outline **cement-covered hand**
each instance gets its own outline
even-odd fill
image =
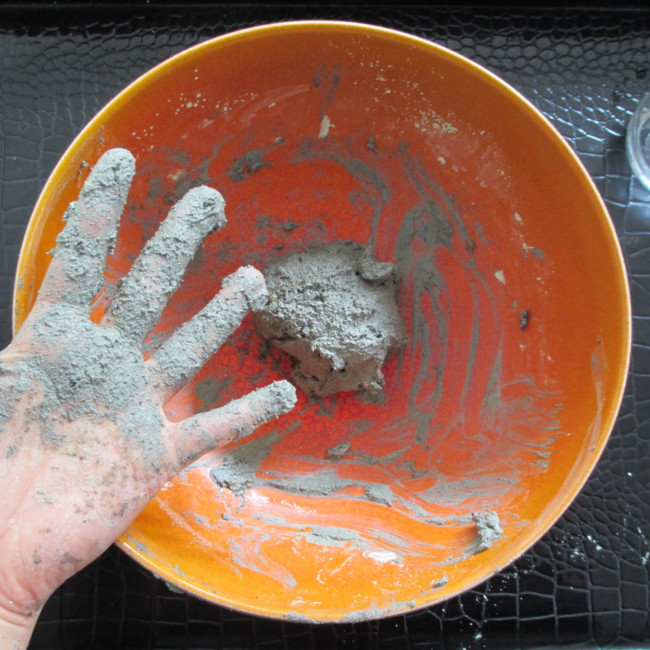
[[[217,349],[247,313],[267,300],[263,275],[251,267],[241,268],[224,281],[221,292],[145,361],[142,346],[205,236],[225,223],[223,199],[218,192],[204,186],[190,191],[172,210],[122,282],[103,320],[97,324],[90,320],[91,304],[101,285],[106,256],[112,245],[134,172],[134,159],[128,151],[114,148],[100,159],[86,182],[78,200],[71,205],[50,266],[34,308],[12,344],[0,354],[0,477],[3,487],[0,508],[0,649],[25,647],[43,603],[64,580],[102,553],[121,533],[167,480],[202,453],[250,432],[258,425],[293,408],[296,393],[288,382],[275,382],[219,409],[179,422],[168,421],[162,408],[166,401]]]

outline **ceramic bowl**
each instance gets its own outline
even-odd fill
[[[399,309],[409,333],[409,345],[386,360],[384,396],[374,401],[349,392],[317,400],[300,393],[297,409],[238,443],[208,455],[165,486],[118,542],[124,551],[164,579],[196,595],[239,610],[291,620],[358,621],[421,608],[466,590],[502,569],[542,537],[574,499],[597,462],[610,433],[622,397],[630,351],[630,305],[622,255],[606,209],[586,171],[559,134],[529,102],[491,73],[445,48],[405,34],[366,25],[334,22],[302,22],[263,26],[223,36],[184,51],[145,74],[113,99],[78,136],[50,176],[32,216],[20,258],[15,304],[15,327],[19,327],[35,299],[66,205],[75,198],[91,165],[110,147],[126,147],[136,155],[138,171],[116,247],[105,274],[109,294],[175,201],[192,186],[207,183],[221,190],[227,202],[228,226],[208,237],[150,340],[152,347],[205,304],[218,288],[220,279],[243,264],[264,265],[279,254],[344,239],[370,244],[379,260],[396,262],[400,274]],[[265,345],[250,318],[167,407],[170,417],[180,418],[220,404],[291,371],[291,359]]]

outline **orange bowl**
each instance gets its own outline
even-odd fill
[[[511,562],[544,534],[577,495],[604,448],[622,397],[630,350],[630,305],[624,265],[610,218],[586,171],[562,138],[533,106],[495,76],[457,54],[423,40],[387,29],[339,22],[299,22],[252,28],[202,43],[161,64],[120,93],[82,131],[52,173],[32,215],[20,257],[15,297],[15,329],[20,327],[35,300],[67,204],[77,196],[89,168],[111,146],[127,147],[136,155],[138,170],[97,309],[102,305],[175,200],[193,186],[207,182],[224,193],[229,225],[208,237],[150,339],[152,347],[203,306],[218,288],[219,279],[243,263],[261,266],[280,253],[346,238],[372,245],[379,260],[395,260],[401,275],[399,308],[409,331],[409,344],[386,361],[384,398],[371,404],[350,392],[315,401],[300,393],[297,409],[244,440],[206,456],[165,486],[118,542],[122,549],[163,578],[203,598],[251,613],[309,621],[363,620],[426,606],[473,587]],[[181,418],[215,406],[291,371],[291,359],[266,348],[249,318],[222,349],[166,407],[170,417]]]

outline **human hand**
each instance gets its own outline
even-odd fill
[[[219,193],[205,186],[189,191],[171,211],[121,284],[103,319],[97,324],[90,320],[91,304],[101,285],[105,259],[112,244],[134,172],[134,159],[128,151],[118,148],[105,153],[88,178],[77,201],[70,206],[39,296],[27,320],[9,347],[0,353],[0,479],[3,487],[0,508],[0,648],[25,648],[43,603],[63,581],[101,554],[123,531],[164,484],[199,455],[251,432],[256,426],[293,408],[296,390],[286,381],[273,383],[223,407],[174,423],[165,416],[164,404],[218,348],[248,312],[267,301],[263,275],[251,267],[243,267],[224,280],[221,292],[197,315],[181,327],[146,360],[143,356],[143,342],[181,281],[185,267],[209,232],[224,225],[224,201]]]

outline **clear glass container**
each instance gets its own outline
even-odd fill
[[[629,162],[633,172],[646,188],[650,191],[650,92],[642,98],[632,117],[628,126],[626,138],[626,149]]]

